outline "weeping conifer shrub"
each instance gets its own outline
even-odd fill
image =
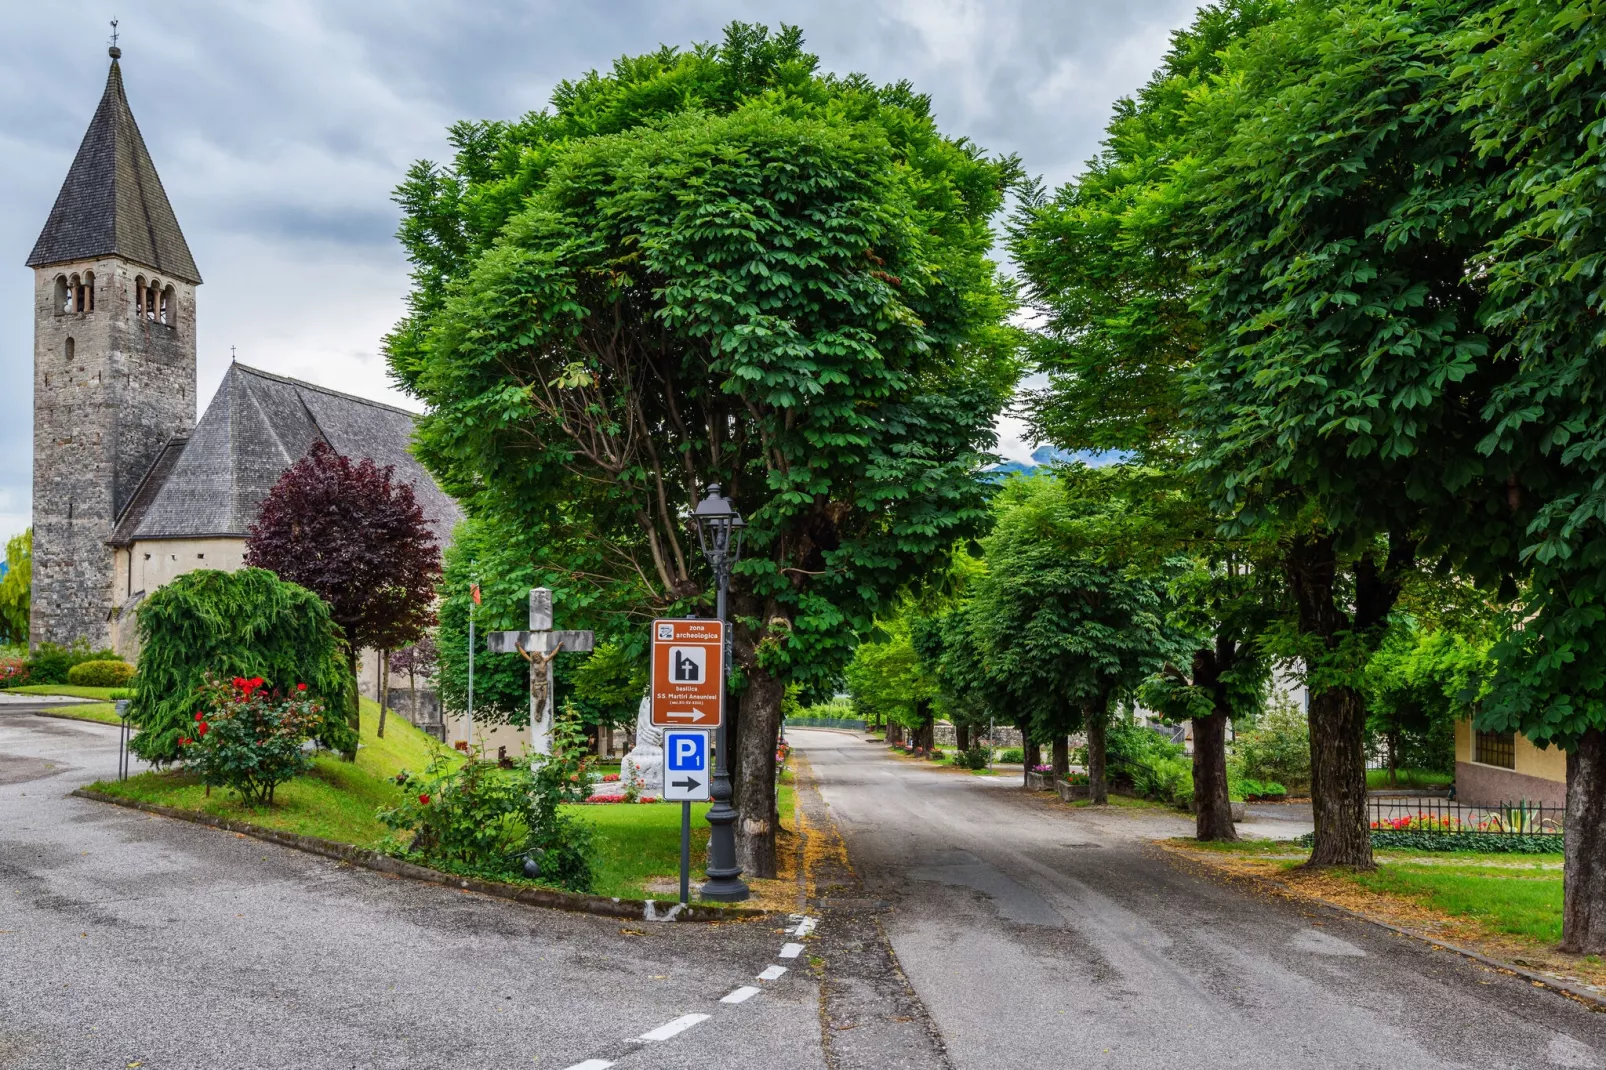
[[[130,714],[138,730],[131,743],[134,753],[150,762],[167,763],[179,758],[179,736],[190,733],[209,673],[220,679],[262,677],[268,689],[290,691],[302,682],[326,710],[341,710],[350,704],[352,681],[345,663],[345,640],[320,597],[263,569],[248,568],[233,572],[205,570],[186,573],[155,592],[139,607],[137,620],[141,647]],[[320,743],[349,756],[356,752],[357,735],[339,714],[326,717],[316,734]]]

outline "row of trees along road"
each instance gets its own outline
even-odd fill
[[[473,517],[523,529],[530,543],[584,544],[585,554],[550,566],[606,604],[653,616],[708,611],[709,581],[687,529],[688,512],[709,484],[720,483],[748,519],[743,556],[733,581],[734,657],[740,694],[733,747],[740,864],[757,877],[775,874],[774,757],[784,688],[829,689],[878,609],[985,521],[984,490],[974,477],[993,445],[993,423],[1019,375],[1011,293],[988,258],[994,216],[1019,167],[937,130],[928,100],[908,87],[822,74],[793,27],[778,33],[734,23],[720,45],[632,57],[557,87],[550,108],[514,122],[465,122],[452,127],[453,162],[416,164],[397,196],[405,213],[400,234],[415,266],[409,313],[386,341],[395,377],[429,408],[418,430],[418,454]]]
[[[1103,147],[1079,179],[1055,192],[1033,191],[1013,223],[1009,244],[1046,323],[1034,353],[1049,382],[1032,400],[1038,430],[1063,446],[1126,450],[1142,463],[1169,472],[1213,515],[1223,546],[1270,547],[1260,567],[1277,574],[1293,613],[1268,641],[1280,655],[1302,657],[1308,673],[1316,836],[1311,865],[1371,865],[1364,804],[1365,669],[1402,594],[1425,573],[1477,584],[1504,615],[1479,728],[1516,731],[1568,750],[1565,948],[1606,951],[1606,487],[1606,423],[1598,401],[1606,221],[1596,208],[1606,166],[1600,154],[1606,21],[1599,2],[1357,0],[1326,5],[1240,0],[1204,9],[1139,95],[1118,105]]]

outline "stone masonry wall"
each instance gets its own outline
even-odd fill
[[[109,644],[114,575],[113,552],[106,544],[119,510],[125,505],[169,437],[192,430],[196,411],[195,288],[114,257],[35,270],[33,598],[30,645],[46,641],[66,644],[82,637],[97,647]],[[154,277],[164,286],[173,285],[176,306],[171,327],[136,316],[135,279]],[[94,311],[62,313],[56,302],[56,277],[88,273],[94,273]]]

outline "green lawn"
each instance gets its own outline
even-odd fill
[[[1468,852],[1418,852],[1380,849],[1373,853],[1379,868],[1369,873],[1332,870],[1332,874],[1374,892],[1397,896],[1448,916],[1475,920],[1491,931],[1529,938],[1554,945],[1561,937],[1563,875],[1560,858]],[[1280,858],[1285,869],[1299,864],[1310,852],[1293,841],[1247,840],[1226,844],[1198,842],[1180,838],[1171,842],[1195,850]]]
[[[78,686],[63,684],[38,684],[13,687],[5,689],[6,694],[18,694],[64,696],[110,701],[116,688]]]
[[[327,755],[316,756],[313,773],[281,785],[273,808],[254,809],[243,805],[230,792],[218,790],[209,796],[195,778],[181,772],[145,773],[123,782],[104,781],[89,786],[96,791],[144,802],[191,810],[277,829],[373,848],[389,831],[375,819],[377,810],[398,803],[402,790],[389,779],[403,768],[421,773],[441,746],[401,717],[387,717],[385,739],[376,738],[377,704],[363,700],[361,742],[355,764]],[[648,879],[678,875],[680,805],[658,804],[573,805],[568,811],[596,828],[596,894],[643,899]],[[708,836],[707,804],[694,805],[692,864],[697,876],[702,872]],[[780,787],[780,812],[789,815],[793,808],[792,788]]]
[[[64,704],[49,709],[49,716],[83,720],[112,725],[119,725],[121,721],[111,703],[87,703],[83,704]]]
[[[1362,887],[1407,898],[1451,916],[1472,918],[1491,930],[1552,944],[1560,942],[1562,931],[1563,871],[1540,868],[1540,864],[1512,865],[1508,855],[1505,862],[1501,864],[1434,864],[1430,862],[1384,861],[1375,872],[1344,875]]]
[[[1385,790],[1392,787],[1407,788],[1441,788],[1450,786],[1453,782],[1453,774],[1403,768],[1396,771],[1397,775],[1396,785],[1388,784],[1388,771],[1384,769],[1367,769],[1367,790]]]

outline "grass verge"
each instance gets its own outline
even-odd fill
[[[1397,781],[1393,784],[1388,783],[1388,771],[1384,769],[1367,769],[1367,790],[1388,790],[1396,788],[1408,789],[1421,788],[1447,788],[1454,782],[1453,774],[1432,772],[1418,769],[1397,769]]]
[[[1293,841],[1250,840],[1232,844],[1202,844],[1185,838],[1165,842],[1166,848],[1230,875],[1276,880],[1295,894],[1318,898],[1375,919],[1406,928],[1489,955],[1595,985],[1606,985],[1606,965],[1554,949],[1561,936],[1563,874],[1559,857],[1468,852],[1418,852],[1380,849],[1374,853],[1378,868],[1365,872],[1332,869],[1310,872],[1298,868],[1310,851]]]
[[[376,737],[377,704],[364,700],[361,718],[361,742],[355,764],[327,755],[316,756],[312,773],[280,785],[273,808],[252,808],[225,791],[207,792],[194,776],[178,771],[142,774],[125,781],[103,781],[89,786],[92,790],[130,800],[194,811],[287,832],[327,839],[372,849],[390,832],[374,816],[380,808],[398,804],[403,792],[391,779],[402,769],[420,773],[443,747],[400,717],[388,717],[384,739]],[[574,805],[569,811],[595,828],[595,894],[632,899],[665,898],[665,887],[678,883],[681,806],[661,804]],[[708,804],[693,806],[691,854],[695,889],[706,863]],[[782,783],[778,810],[789,818],[794,809],[793,788]],[[788,882],[785,874],[775,882],[752,882],[756,885]]]
[[[6,688],[4,693],[49,696],[62,696],[110,701],[116,688],[79,686],[63,684],[39,684]]]
[[[46,712],[47,716],[82,720],[117,726],[122,723],[111,703],[86,703],[82,704],[64,704],[53,707]]]

